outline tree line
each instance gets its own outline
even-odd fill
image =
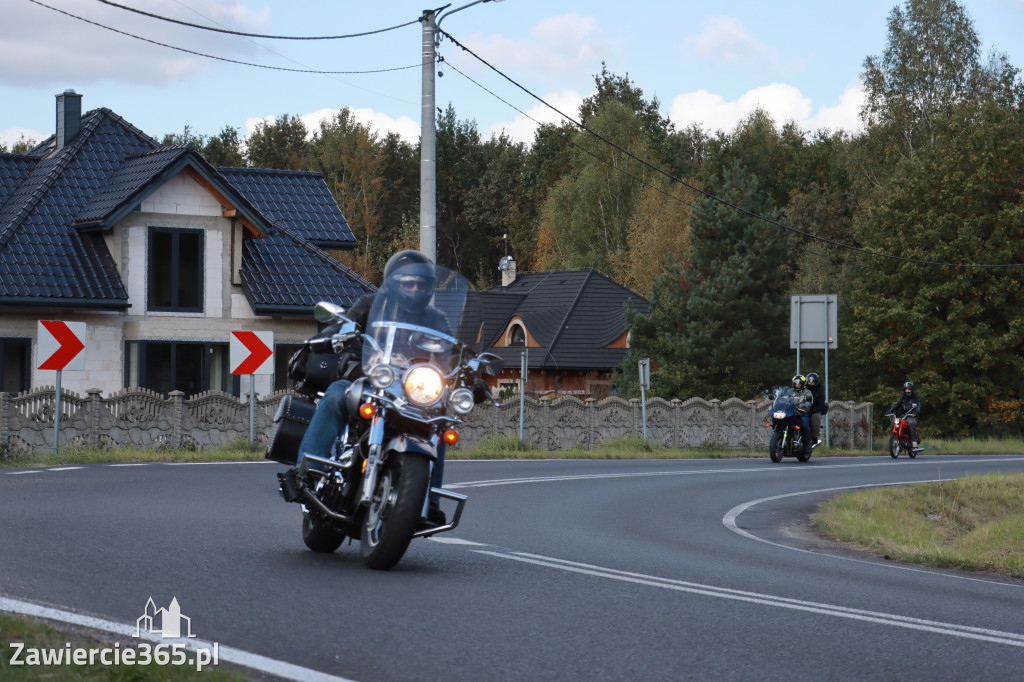
[[[650,300],[650,316],[626,311],[632,327],[630,352],[615,377],[617,395],[637,396],[637,359],[650,356],[654,364],[650,395],[669,398],[756,398],[790,379],[796,368],[789,342],[789,296],[796,294],[839,294],[838,349],[829,354],[830,398],[875,402],[879,416],[894,402],[904,381],[913,381],[924,403],[922,426],[936,436],[1015,436],[1024,433],[1024,358],[1019,351],[1024,335],[1024,199],[1024,90],[1019,71],[1003,54],[984,52],[969,14],[956,0],[904,0],[888,16],[884,51],[864,59],[862,75],[866,96],[860,131],[806,131],[757,109],[730,131],[712,132],[696,125],[678,129],[630,78],[602,70],[574,122],[540,125],[530,145],[499,135],[483,139],[474,121],[459,118],[451,104],[437,118],[437,251],[439,263],[462,272],[482,288],[496,283],[499,258],[510,252],[522,270],[597,268]],[[211,138],[185,131],[165,136],[164,144],[194,143],[213,165],[321,171],[357,238],[356,249],[332,255],[375,282],[388,257],[400,248],[416,248],[419,240],[419,148],[393,133],[379,135],[344,109],[311,132],[298,117],[286,114],[259,125],[246,141],[230,126]],[[803,351],[801,372],[825,373],[820,351]]]

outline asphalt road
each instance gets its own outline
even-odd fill
[[[135,627],[150,596],[159,607],[176,598],[195,635],[228,651],[257,653],[256,665],[280,675],[312,680],[315,672],[363,682],[378,680],[1020,680],[1024,666],[1024,581],[902,564],[835,547],[808,532],[806,520],[819,502],[847,488],[952,478],[970,474],[1024,471],[1024,456],[935,457],[923,455],[914,460],[883,457],[786,460],[539,461],[449,462],[446,484],[470,497],[460,528],[435,540],[416,540],[394,571],[365,570],[353,544],[327,556],[310,553],[301,541],[299,508],[278,498],[274,463],[108,465],[0,472],[0,596]]]

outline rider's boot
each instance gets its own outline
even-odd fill
[[[429,522],[438,526],[445,525],[447,522],[445,513],[440,507],[439,500],[431,499],[428,505],[428,509],[427,518]]]
[[[283,472],[278,474],[280,489],[280,493],[286,502],[297,502],[300,498],[300,487],[301,485],[297,467],[293,467]]]

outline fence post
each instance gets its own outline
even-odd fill
[[[8,413],[10,402],[5,391],[0,391],[0,455],[9,444],[9,415]]]
[[[587,420],[587,428],[586,449],[589,451],[594,448],[595,438],[595,420],[596,400],[591,397],[585,400]]]
[[[710,445],[719,445],[718,436],[719,430],[718,428],[720,416],[720,409],[721,401],[717,399],[711,399],[712,407],[713,416],[712,423],[711,440],[707,443]]]
[[[757,430],[758,426],[757,413],[757,402],[753,400],[749,400],[747,403],[750,413],[748,439],[747,447],[752,450],[757,449]]]
[[[181,447],[181,440],[183,420],[183,399],[185,394],[181,391],[175,390],[168,394],[172,401],[172,420],[171,449],[176,450]]]
[[[99,448],[100,421],[99,417],[100,399],[101,391],[97,388],[86,389],[90,402],[90,407],[89,430],[87,441],[89,447],[95,448]]]
[[[673,449],[680,449],[680,433],[681,427],[680,423],[681,415],[681,407],[682,401],[677,398],[671,400],[671,404],[673,409],[673,416],[672,439]]]
[[[551,399],[545,396],[541,398],[542,412],[541,442],[543,451],[549,451],[550,441],[550,407]]]

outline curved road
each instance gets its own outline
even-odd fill
[[[0,609],[29,610],[40,605],[133,631],[150,596],[159,608],[176,598],[199,639],[218,643],[224,657],[294,679],[403,680],[707,680],[975,680],[1018,679],[1024,666],[1024,581],[900,564],[839,548],[807,532],[807,517],[821,501],[845,489],[953,478],[969,474],[1024,471],[1024,456],[935,457],[922,455],[915,460],[882,458],[814,458],[807,464],[758,460],[536,461],[449,461],[446,484],[470,497],[460,528],[435,540],[416,540],[397,569],[384,573],[363,569],[356,544],[324,556],[306,551],[299,532],[299,508],[279,500],[273,463],[100,465],[0,472]]]

